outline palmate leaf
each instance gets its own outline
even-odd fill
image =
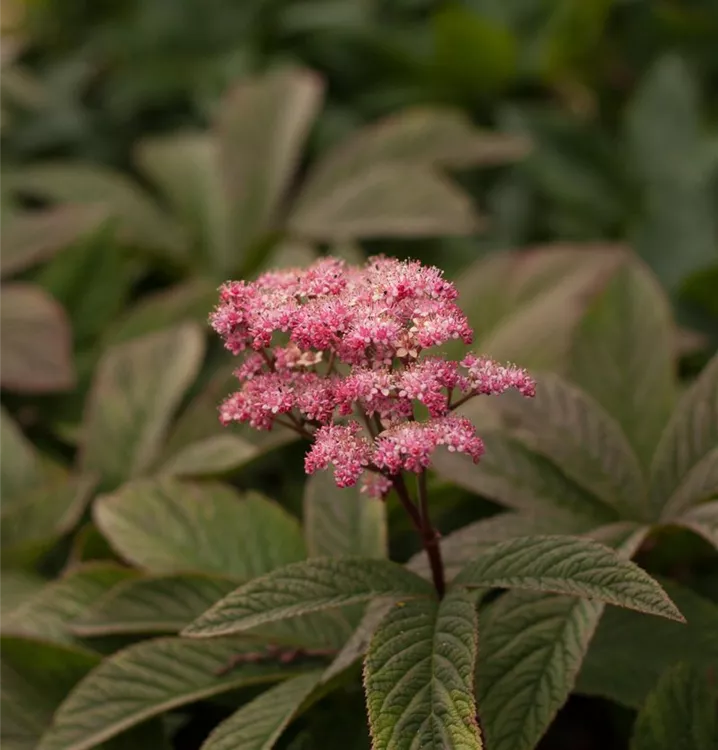
[[[508,393],[501,404],[513,426],[518,429],[520,438],[535,451],[549,459],[574,481],[618,513],[622,519],[645,520],[649,513],[644,500],[645,491],[642,473],[636,457],[617,423],[590,397],[558,376],[546,373],[542,375],[536,397],[532,399],[514,398]]]
[[[707,668],[694,665],[678,664],[664,673],[653,691],[649,695],[635,722],[630,750],[713,750],[718,744],[718,712],[716,708],[718,696],[714,680]]]
[[[639,709],[664,670],[679,662],[684,662],[718,669],[718,608],[716,604],[669,580],[661,580],[662,585],[685,616],[687,623],[682,624],[619,608],[609,608],[605,611],[581,668],[576,685],[576,691],[583,694],[600,696],[634,709]]]
[[[485,496],[512,510],[536,515],[540,513],[568,515],[595,524],[607,523],[618,518],[616,511],[567,476],[550,460],[503,430],[481,430],[481,436],[487,450],[478,465],[468,462],[462,454],[438,451],[433,457],[432,465],[443,478],[464,488]]]
[[[477,667],[477,694],[488,747],[510,750],[528,750],[534,748],[572,691],[576,676],[605,606],[602,602],[543,594],[532,591],[509,591],[483,612],[480,623],[481,645]],[[614,524],[593,532],[617,549],[620,557],[627,558],[633,555],[645,537],[648,528],[634,525]],[[678,629],[681,625],[669,623]]]
[[[380,597],[426,597],[434,594],[430,583],[392,562],[360,558],[314,558],[286,566],[246,584],[223,599],[182,632],[186,635],[203,638],[241,632],[269,623],[310,613],[367,601]]]
[[[651,467],[650,500],[654,513],[665,519],[670,519],[700,501],[709,498],[718,491],[718,354],[706,366],[698,379],[681,399],[660,441]]]
[[[477,723],[473,684],[477,647],[476,602],[473,594],[460,590],[451,592],[440,602],[433,598],[397,602],[379,626],[373,637],[365,659],[364,681],[374,750],[398,750],[414,748],[442,750],[447,747],[480,750],[482,744]]]
[[[75,383],[75,371],[72,359],[72,335],[65,312],[52,298],[39,287],[23,283],[4,284],[0,301],[0,336],[2,340],[2,363],[0,369],[0,382],[3,388],[19,392],[40,393],[67,390]]]
[[[298,714],[317,686],[322,673],[315,671],[300,675],[284,682],[266,691],[261,695],[245,705],[214,729],[202,746],[202,750],[270,750],[286,727]]]
[[[131,482],[112,495],[101,498],[94,505],[95,521],[112,546],[122,557],[153,573],[199,572],[224,574],[242,581],[256,577],[287,563],[303,559],[306,555],[299,522],[277,504],[255,493],[240,495],[230,487],[216,483],[191,483],[169,478],[159,478]]]
[[[566,594],[594,599],[683,622],[683,617],[656,581],[635,564],[621,558],[610,548],[591,540],[565,536],[537,536],[517,538],[495,545],[466,566],[455,579],[454,585],[488,588],[513,588]]]
[[[686,527],[701,536],[718,549],[718,500],[696,506],[682,515],[675,521],[678,525]]]
[[[121,482],[144,473],[155,461],[170,420],[185,391],[194,379],[202,360],[204,345],[200,329],[192,324],[186,324],[175,328],[151,334],[110,349],[100,361],[93,385],[85,418],[80,464],[84,471],[100,473],[104,487],[112,488]]]
[[[162,638],[141,643],[118,652],[105,660],[76,686],[57,711],[51,728],[41,740],[37,750],[87,750],[139,723],[173,708],[221,694],[237,688],[285,679],[301,673],[307,668],[279,664],[271,660],[241,663],[225,674],[219,674],[238,653],[256,650],[256,645],[232,639],[220,639],[210,642],[199,642],[178,638]]]
[[[337,488],[330,473],[321,472],[307,479],[304,496],[304,525],[309,555],[313,557],[342,557],[349,556],[373,558],[385,558],[387,554],[387,531],[385,505],[381,500],[367,497],[354,488],[348,489]]]
[[[676,397],[676,376],[673,358],[673,346],[675,335],[670,306],[665,294],[648,269],[631,257],[627,259],[595,294],[574,333],[570,355],[570,375],[572,380],[595,399],[619,424],[644,468],[649,466],[662,431],[669,419]]]
[[[265,234],[279,225],[279,210],[295,171],[299,165],[302,150],[310,128],[321,106],[323,87],[321,79],[309,70],[289,67],[276,70],[255,79],[241,82],[225,96],[218,114],[217,130],[221,169],[228,203],[231,208],[229,232],[233,254],[219,270],[228,272],[233,269],[247,270],[252,259],[246,254]]]

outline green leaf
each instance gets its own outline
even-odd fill
[[[364,681],[373,747],[377,750],[398,750],[416,747],[438,750],[449,747],[482,749],[476,718],[476,706],[474,696],[474,670],[477,653],[476,597],[466,592],[452,591],[440,602],[435,599],[414,600],[398,602],[382,622],[373,637],[365,659]]]
[[[583,664],[575,689],[583,694],[600,696],[632,708],[639,708],[664,670],[680,661],[718,669],[718,608],[716,604],[669,580],[661,580],[662,585],[686,618],[686,625],[623,609],[609,608],[605,611]]]
[[[4,619],[25,601],[42,589],[46,581],[35,573],[20,569],[13,569],[7,568],[2,571],[2,586],[0,590],[0,616]]]
[[[706,539],[711,544],[718,549],[718,500],[702,504],[695,507],[686,512],[676,520],[676,524],[689,529]]]
[[[2,461],[0,465],[0,484],[2,488],[2,495],[3,505],[22,496],[25,492],[38,484],[41,479],[39,459],[31,442],[27,440],[19,427],[4,408],[0,408],[0,442],[2,446]]]
[[[169,634],[178,632],[224,596],[237,587],[237,580],[224,577],[187,573],[126,580],[118,584],[87,608],[71,625],[72,632],[83,637],[103,636],[108,634],[147,633]]]
[[[454,585],[490,588],[515,588],[566,594],[594,599],[683,622],[684,618],[658,584],[638,566],[619,557],[612,549],[591,540],[565,536],[536,536],[517,538],[498,544],[467,565],[455,579]]]
[[[658,446],[651,469],[650,499],[654,512],[664,519],[670,519],[700,501],[709,498],[718,491],[718,354],[706,366],[698,379],[680,400]]]
[[[84,471],[95,471],[101,474],[104,486],[110,488],[147,471],[156,458],[169,423],[185,391],[194,380],[202,360],[204,346],[201,332],[196,326],[189,324],[152,334],[109,349],[99,363],[90,395],[85,421],[80,464]]]
[[[378,597],[424,597],[432,595],[433,589],[430,583],[390,561],[359,558],[316,558],[289,565],[248,583],[227,596],[186,629],[183,634],[203,638],[245,631],[263,624],[294,617],[304,614],[371,600]]]
[[[119,554],[136,565],[155,573],[201,572],[221,574],[248,581],[289,562],[304,559],[305,551],[299,523],[280,506],[255,493],[239,495],[235,490],[217,483],[190,483],[168,478],[137,480],[124,486],[114,494],[100,499],[94,506],[95,522]]]
[[[648,513],[644,499],[645,492],[643,476],[635,455],[615,421],[591,398],[556,375],[545,373],[538,378],[537,395],[534,399],[513,398],[513,394],[507,394],[500,405],[511,421],[511,426],[519,430],[519,436],[530,448],[549,459],[569,477],[626,519],[643,520]]]
[[[22,271],[48,259],[64,248],[95,229],[104,218],[104,213],[93,207],[65,205],[48,209],[41,212],[31,211],[12,216],[11,220],[3,221],[2,232],[2,243],[3,251],[0,263],[0,273],[3,277]]]
[[[461,454],[438,451],[432,458],[432,466],[443,478],[464,488],[491,499],[504,506],[525,513],[569,514],[577,519],[582,519],[596,523],[606,523],[617,518],[616,511],[572,480],[547,458],[505,432],[497,430],[481,430],[481,436],[487,450],[478,464],[472,464]]]
[[[2,542],[2,562],[16,561],[24,564],[37,559],[47,552],[60,537],[69,532],[77,525],[89,501],[96,482],[93,477],[70,478],[63,476],[58,479],[51,479],[0,513],[0,538]]]
[[[164,638],[143,642],[118,652],[104,661],[76,686],[57,711],[51,728],[44,736],[37,750],[86,750],[151,717],[159,715],[171,709],[224,693],[237,688],[285,679],[302,672],[302,668],[278,664],[271,661],[245,662],[225,674],[218,674],[236,655],[257,648],[236,639],[221,639],[210,642],[196,642],[179,638]]]
[[[673,355],[675,334],[669,302],[655,279],[642,264],[628,259],[594,295],[574,334],[570,358],[570,373],[573,381],[589,394],[618,422],[643,466],[649,466],[662,431],[669,419],[676,397],[676,377]]]
[[[289,220],[289,229],[301,237],[323,242],[339,242],[354,238],[438,236],[461,236],[471,234],[479,227],[469,197],[452,183],[427,168],[398,164],[386,164],[361,171],[345,181],[332,185],[331,190],[305,200],[300,193]]]
[[[260,454],[260,450],[256,446],[241,438],[228,433],[224,433],[189,444],[168,460],[157,470],[161,474],[176,477],[196,477],[216,475],[233,471],[250,462]]]
[[[71,388],[76,380],[72,356],[72,335],[68,321],[62,308],[39,287],[23,283],[4,284],[0,301],[0,337],[2,341],[2,354],[0,370],[0,382],[3,388],[19,392],[40,393],[67,390]]]
[[[284,68],[240,83],[224,97],[218,115],[220,161],[228,203],[231,207],[230,228],[233,256],[223,261],[218,259],[217,270],[225,273],[235,269],[247,269],[248,250],[271,230],[278,227],[280,219],[279,212],[295,171],[299,165],[305,140],[321,105],[323,86],[319,77],[310,71],[296,68]]]
[[[385,505],[381,500],[367,497],[354,488],[348,489],[338,489],[330,474],[322,471],[306,480],[304,496],[304,526],[309,556],[387,558],[387,531]]]
[[[309,672],[286,681],[272,688],[245,705],[214,729],[202,746],[202,750],[271,750],[281,734],[302,709],[318,684],[322,672]]]
[[[597,624],[604,605],[598,602],[526,591],[511,591],[504,595],[483,614],[479,626],[481,642],[476,673],[479,710],[486,737],[486,745],[493,750],[530,750],[535,747],[570,693],[582,660]]]
[[[718,712],[716,708],[718,696],[713,676],[707,668],[694,665],[678,664],[664,673],[637,717],[631,743],[631,750],[713,750],[718,744]]]
[[[119,173],[93,165],[76,162],[54,162],[15,171],[6,178],[10,189],[32,194],[37,197],[64,204],[99,204],[112,216],[116,217],[120,222],[121,235],[124,242],[144,248],[162,250],[175,259],[185,254],[185,241],[179,229],[165,213],[136,185]]]
[[[0,736],[3,747],[12,750],[34,750],[44,730],[50,726],[54,712],[71,689],[92,669],[101,661],[99,656],[75,647],[50,643],[38,639],[4,635],[1,640],[0,673],[3,688],[0,703],[3,718]]]

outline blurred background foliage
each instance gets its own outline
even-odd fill
[[[605,303],[619,317],[643,301],[677,323],[671,344],[676,371],[693,377],[718,348],[718,0],[117,0],[2,0],[2,306],[3,487],[9,594],[35,592],[43,579],[87,560],[116,558],[89,517],[88,504],[97,488],[110,492],[138,475],[221,476],[241,488],[260,488],[293,512],[302,513],[301,448],[280,434],[223,433],[216,422],[216,405],[229,388],[231,363],[204,325],[219,283],[278,265],[302,264],[328,251],[355,261],[377,251],[436,263],[459,283],[481,350],[531,367],[575,375],[571,354],[576,328]],[[447,531],[496,509],[436,480]],[[405,560],[416,548],[389,508],[393,556]],[[676,558],[691,559],[693,542],[680,539],[655,566],[669,573]],[[646,346],[646,328],[626,326],[626,341],[612,343],[616,352]],[[611,290],[625,264],[650,293]],[[714,590],[715,572],[710,571],[694,585]],[[300,736],[292,747],[312,746]]]

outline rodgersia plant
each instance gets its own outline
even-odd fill
[[[259,632],[269,624],[380,599],[331,666],[299,695],[298,707],[321,693],[363,649],[362,642],[371,634],[364,661],[364,685],[374,750],[407,748],[485,748],[474,684],[478,637],[477,606],[482,590],[512,588],[585,597],[679,620],[681,615],[652,577],[611,549],[586,538],[566,536],[519,537],[484,549],[449,582],[445,575],[437,532],[431,521],[426,475],[435,451],[444,448],[478,463],[485,448],[472,423],[455,409],[477,395],[498,395],[512,388],[527,398],[535,395],[536,383],[525,370],[470,353],[456,362],[433,353],[452,338],[471,344],[472,330],[457,303],[457,291],[438,269],[387,258],[374,258],[358,269],[330,257],[304,269],[266,273],[254,282],[227,282],[210,323],[241,362],[235,372],[241,386],[219,408],[222,423],[242,422],[264,431],[282,424],[311,442],[304,462],[308,475],[331,467],[339,488],[359,484],[367,495],[384,498],[393,489],[421,538],[429,563],[433,586],[420,575],[388,560],[317,557],[283,567],[247,583],[223,598],[184,630],[184,635],[199,638]],[[229,720],[209,741],[210,748],[241,736],[246,720]],[[406,475],[417,476],[415,498]]]
[[[254,282],[229,282],[222,287],[220,304],[211,317],[212,326],[223,338],[228,349],[243,360],[235,372],[241,387],[222,404],[219,417],[224,424],[243,421],[260,430],[270,430],[276,423],[295,431],[312,442],[304,464],[308,475],[332,466],[337,486],[346,488],[360,482],[364,493],[383,497],[393,488],[420,535],[430,561],[434,585],[440,597],[444,595],[445,583],[437,533],[430,520],[425,474],[434,451],[442,446],[478,462],[485,448],[471,421],[455,413],[456,408],[477,395],[499,394],[513,387],[528,398],[535,395],[535,383],[525,370],[471,354],[459,362],[426,353],[454,338],[471,344],[472,329],[456,302],[457,290],[437,268],[377,256],[361,267],[352,267],[335,258],[321,259],[305,270],[292,269],[266,273]],[[417,474],[417,500],[413,501],[403,474]]]

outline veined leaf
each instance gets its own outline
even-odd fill
[[[14,503],[0,514],[0,538],[2,542],[2,556],[4,561],[13,560],[25,563],[36,559],[46,552],[62,535],[68,533],[79,521],[86,507],[96,483],[93,477],[70,478],[62,476],[49,480],[39,487],[29,492],[23,500]]]
[[[543,512],[551,514],[569,514],[577,519],[581,518],[596,523],[606,523],[617,518],[616,511],[572,480],[545,456],[533,450],[518,439],[498,430],[481,431],[481,436],[487,450],[478,465],[468,462],[462,454],[438,451],[432,458],[432,466],[447,480],[469,490],[485,496],[507,507],[518,511],[537,515]]]
[[[104,212],[88,206],[65,205],[48,209],[41,212],[34,211],[21,213],[3,222],[2,233],[3,254],[0,263],[0,275],[4,276],[21,271],[49,258],[81,237],[97,228],[105,216]]]
[[[20,392],[39,393],[68,390],[75,382],[75,372],[72,357],[72,335],[64,310],[39,287],[23,283],[3,284],[2,296],[0,302],[0,336],[2,340],[2,360],[0,372],[0,380],[3,388]]]
[[[480,654],[476,673],[479,710],[486,736],[486,745],[494,750],[530,750],[534,748],[569,695],[582,660],[597,624],[604,605],[599,602],[527,591],[511,591],[504,595],[483,614],[479,624],[481,636]]]
[[[364,496],[356,489],[338,489],[329,472],[321,472],[307,479],[304,496],[304,525],[309,555],[333,557],[351,556],[373,558],[383,558],[387,556],[387,534],[385,504],[380,500]]]
[[[670,307],[665,294],[652,274],[639,262],[628,258],[593,298],[574,333],[570,358],[571,379],[593,397],[618,422],[644,467],[649,466],[662,431],[669,419],[676,397],[676,379],[673,352],[675,334]]]
[[[214,729],[202,746],[202,750],[271,750],[282,732],[297,715],[318,684],[321,676],[321,671],[314,671],[292,678],[270,689],[244,706]]]
[[[104,486],[111,487],[145,472],[155,461],[169,422],[186,389],[194,379],[202,360],[204,346],[200,329],[188,323],[173,329],[152,334],[112,348],[101,359],[93,385],[85,420],[80,465],[86,471],[96,471],[102,475]]]
[[[669,580],[661,580],[662,585],[685,616],[687,623],[682,624],[623,609],[609,608],[605,611],[582,666],[575,689],[580,693],[600,696],[632,708],[639,708],[664,670],[680,661],[718,669],[718,608],[716,604]]]
[[[685,527],[693,531],[704,538],[711,544],[718,549],[718,500],[696,506],[685,513],[676,520],[677,524]]]
[[[105,660],[76,686],[57,711],[51,728],[41,740],[37,750],[86,750],[153,716],[159,715],[167,710],[208,698],[241,687],[286,679],[307,669],[285,665],[269,660],[245,662],[225,674],[219,674],[240,652],[256,650],[256,645],[232,639],[220,639],[210,642],[199,642],[178,638],[163,638],[140,643],[118,652]]]
[[[2,628],[4,634],[35,637],[58,643],[72,644],[74,640],[67,625],[77,618],[88,607],[118,583],[136,575],[133,571],[115,565],[98,563],[85,565],[57,580],[47,584],[35,594],[29,597],[3,619]]]
[[[228,204],[231,208],[230,221],[230,236],[234,255],[222,264],[218,262],[218,270],[247,269],[247,251],[270,230],[277,228],[281,204],[293,175],[299,164],[302,149],[312,123],[321,105],[323,86],[319,77],[311,71],[293,68],[285,68],[240,83],[224,97],[218,116],[220,162]]]
[[[2,570],[2,586],[0,590],[0,616],[4,619],[25,601],[39,592],[47,582],[35,573],[20,569],[9,569]]]
[[[202,638],[240,632],[268,623],[298,616],[304,614],[367,601],[380,597],[432,597],[433,589],[430,583],[392,562],[360,558],[314,558],[309,560],[288,565],[243,586],[227,596],[186,629],[183,634]]]
[[[473,685],[477,646],[476,604],[474,595],[459,590],[451,592],[440,602],[435,599],[419,599],[397,602],[378,628],[372,639],[365,661],[364,681],[374,750],[408,750],[415,747],[438,750],[450,747],[480,750],[483,746],[478,729]]]
[[[353,238],[432,236],[460,236],[474,233],[479,225],[468,197],[457,187],[445,178],[427,169],[410,165],[389,164],[362,171],[349,180],[333,186],[330,192],[305,201],[300,194],[289,220],[289,230],[302,237],[317,241],[338,242]]]
[[[710,498],[718,489],[718,354],[706,366],[698,379],[681,399],[660,441],[651,469],[650,499],[654,512],[665,519],[670,519],[701,500]]]
[[[160,474],[176,477],[196,477],[216,475],[235,470],[250,462],[259,455],[260,451],[256,446],[240,437],[228,433],[224,433],[189,444],[162,465],[159,470]]]
[[[565,536],[537,536],[517,538],[498,544],[467,565],[455,579],[454,585],[490,588],[514,588],[566,594],[594,599],[683,622],[683,617],[656,581],[635,564],[621,558],[612,550],[591,540]]]
[[[0,408],[0,442],[2,446],[2,461],[0,465],[0,484],[2,488],[2,500],[4,506],[21,496],[28,490],[39,483],[41,476],[39,459],[31,442],[27,440],[19,427],[4,408]]]
[[[3,747],[9,750],[34,750],[44,730],[50,726],[54,712],[71,689],[92,669],[101,661],[99,655],[71,646],[51,643],[33,638],[3,636],[1,640],[0,672],[2,683],[2,694],[0,698],[3,719],[0,734]]]
[[[140,633],[176,633],[200,615],[220,599],[238,586],[236,579],[200,574],[177,574],[133,579],[121,582],[92,604],[71,625],[72,631],[78,635],[88,637],[115,634]]]
[[[501,404],[520,436],[534,451],[547,457],[568,476],[625,518],[643,521],[648,512],[644,500],[645,489],[641,470],[636,457],[615,421],[591,398],[556,375],[546,373],[539,377],[536,397],[532,399],[505,397]]]
[[[677,750],[682,747],[688,750],[713,750],[718,744],[718,712],[716,706],[718,695],[714,680],[705,666],[678,664],[664,673],[653,691],[648,696],[645,703],[636,720],[630,750]]]
[[[145,192],[121,174],[93,165],[76,162],[53,162],[16,171],[6,179],[10,188],[64,204],[90,204],[101,205],[106,212],[120,220],[121,231],[125,242],[145,248],[162,250],[175,260],[185,255],[185,239],[179,229]]]
[[[94,508],[95,522],[120,555],[153,573],[201,572],[221,574],[248,581],[284,564],[305,558],[305,549],[298,521],[277,504],[255,493],[242,496],[229,487],[216,483],[191,483],[169,478],[137,480],[124,486],[119,491],[96,502]]]

